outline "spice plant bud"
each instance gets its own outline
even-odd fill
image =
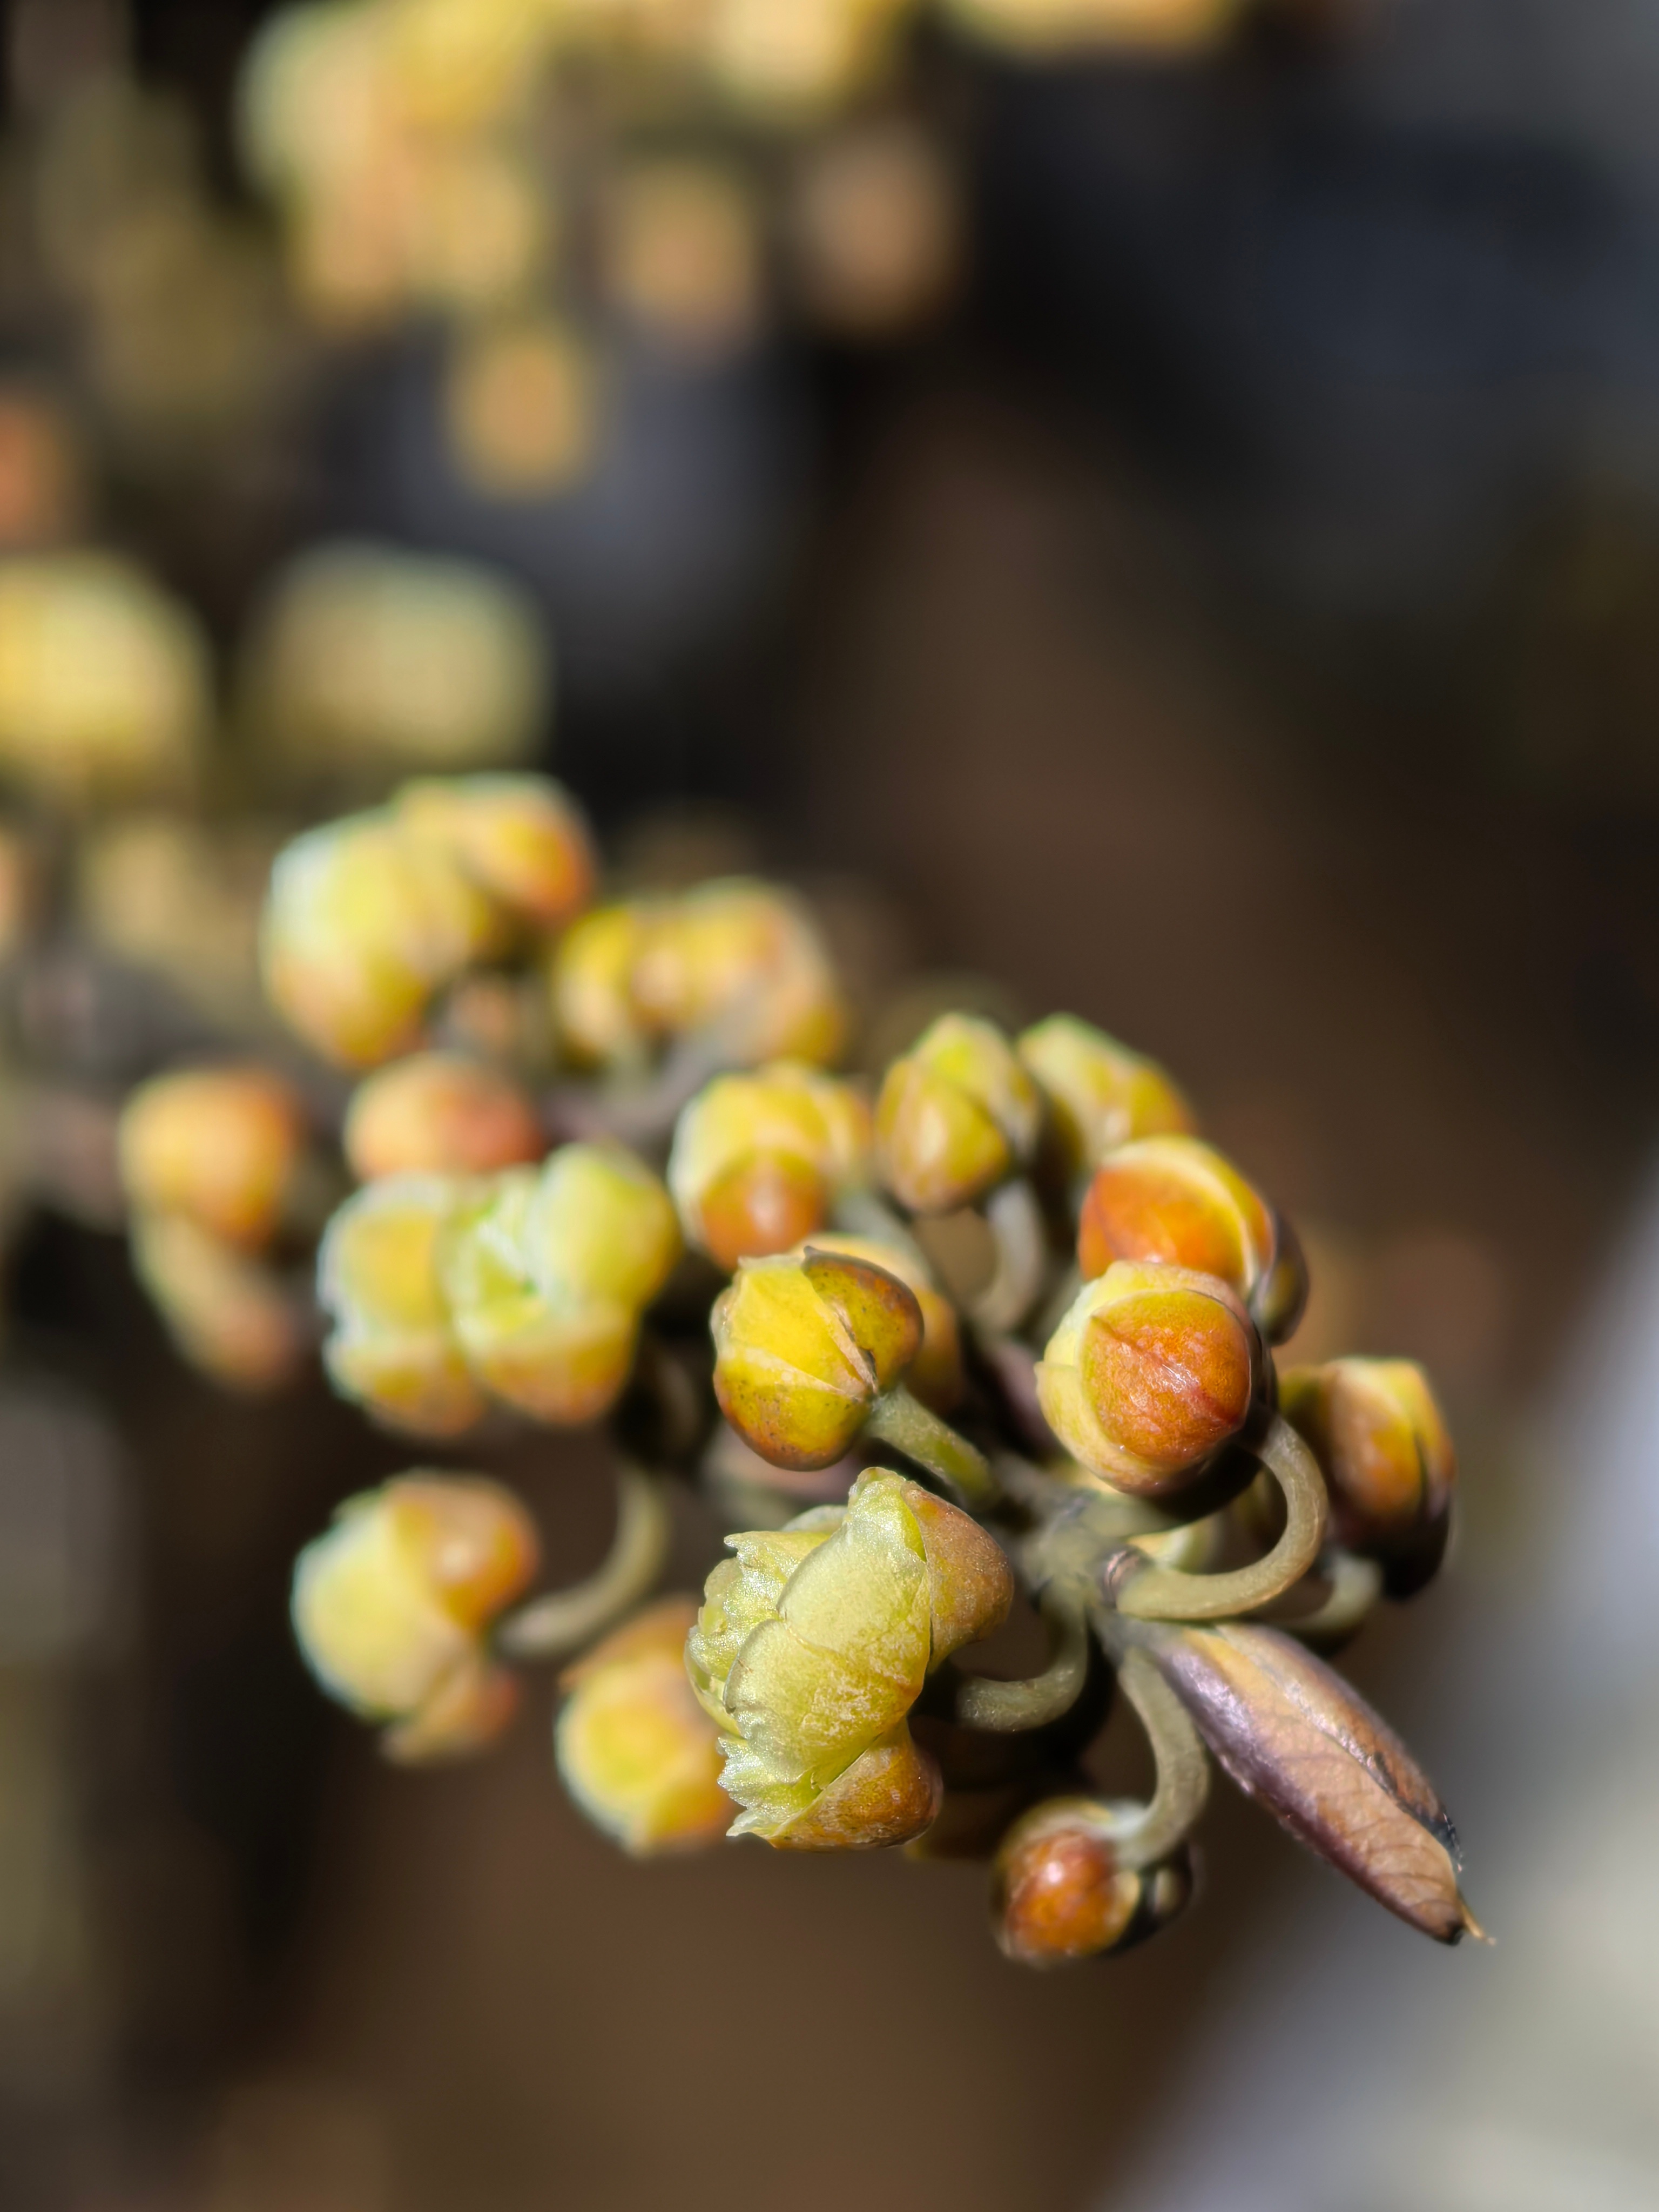
[[[819,1254],[839,1255],[866,1261],[899,1279],[915,1296],[922,1320],[922,1342],[903,1376],[907,1389],[937,1413],[946,1414],[960,1401],[966,1386],[960,1331],[955,1307],[938,1290],[915,1250],[874,1237],[820,1231],[811,1238],[811,1249]]]
[[[998,1850],[993,1870],[993,1926],[1000,1949],[1017,1962],[1044,1968],[1124,1950],[1174,1918],[1191,1897],[1191,1864],[1185,1853],[1150,1869],[1121,1867],[1109,1835],[1109,1809],[1085,1800],[1060,1800],[1037,1805],[1010,1828]]]
[[[1248,1303],[1273,1267],[1275,1247],[1274,1218],[1263,1200],[1218,1152],[1194,1136],[1173,1134],[1139,1139],[1109,1155],[1096,1171],[1083,1203],[1078,1243],[1079,1265],[1085,1280],[1096,1279],[1117,1261],[1158,1262],[1220,1278]]]
[[[372,1182],[337,1211],[324,1235],[318,1261],[319,1300],[334,1324],[324,1349],[325,1364],[336,1388],[392,1426],[427,1436],[453,1436],[474,1424],[487,1409],[484,1396],[467,1365],[447,1305],[440,1274],[440,1248],[475,1188],[465,1180],[435,1176],[399,1176]]]
[[[744,1261],[712,1310],[710,1324],[715,1350],[714,1390],[723,1414],[751,1449],[774,1465],[800,1471],[830,1466],[848,1451],[878,1401],[914,1360],[924,1338],[922,1318],[916,1295],[894,1274],[862,1259],[807,1248],[803,1256]]]
[[[837,1193],[861,1176],[867,1159],[870,1132],[868,1110],[852,1087],[799,1063],[781,1062],[754,1073],[718,1077],[686,1107],[678,1121],[668,1166],[668,1181],[687,1240],[729,1271],[743,1259],[786,1252],[823,1227]]]
[[[708,1035],[726,1055],[744,1066],[786,1057],[822,1066],[835,1057],[846,1032],[846,1013],[831,964],[816,927],[799,900],[775,886],[740,878],[705,883],[656,910],[635,963],[631,986],[635,1003],[647,1024],[665,1036]]]
[[[547,1147],[535,1107],[520,1085],[501,1072],[464,1054],[433,1052],[411,1055],[374,1073],[357,1088],[346,1115],[343,1140],[347,1163],[359,1181],[409,1174],[480,1176],[539,1158]]]
[[[664,1285],[680,1253],[678,1227],[666,1191],[644,1164],[618,1146],[576,1143],[556,1151],[540,1170],[509,1170],[487,1187],[458,1221],[442,1255],[443,1286],[458,1335],[473,1371],[495,1395],[540,1420],[560,1425],[580,1425],[610,1409],[631,1372],[641,1313]]]
[[[1027,1164],[1034,1151],[1041,1126],[1041,1100],[1034,1082],[999,1029],[978,1017],[946,1013],[933,1023],[910,1051],[892,1063],[882,1085],[876,1113],[877,1149],[883,1183],[910,1211],[924,1214],[946,1212],[970,1204]]]
[[[122,1182],[131,1205],[138,1210],[181,1214],[221,1239],[254,1249],[269,1243],[279,1229],[305,1150],[302,1103],[289,1085],[264,1069],[246,1067],[183,1071],[152,1079],[131,1093],[120,1118],[118,1141]]]
[[[556,1723],[555,1747],[559,1774],[583,1813],[635,1856],[703,1847],[726,1834],[732,1804],[720,1787],[719,1730],[695,1694],[685,1671],[685,1642],[698,1614],[695,1598],[675,1596],[653,1606],[598,1644],[562,1677],[569,1695]]]
[[[1170,1266],[1118,1261],[1097,1281],[1085,1284],[1048,1345],[1036,1377],[1042,1411],[1054,1435],[1080,1464],[1110,1486],[1136,1495],[1155,1496],[1178,1488],[1243,1426],[1260,1390],[1262,1359],[1258,1336],[1235,1291],[1218,1278]]]
[[[543,776],[497,775],[416,781],[403,787],[394,801],[394,817],[410,836],[438,845],[479,889],[523,921],[549,931],[560,929],[585,907],[592,895],[597,866],[585,820],[568,794],[553,780]]]
[[[301,1653],[324,1689],[362,1718],[389,1724],[385,1746],[393,1758],[422,1762],[471,1753],[499,1734],[516,1705],[516,1684],[489,1656],[483,1638],[493,1620],[528,1586],[538,1568],[539,1547],[533,1523],[512,1494],[483,1478],[414,1472],[347,1501],[327,1531],[301,1553],[293,1578],[292,1619]]]
[[[1054,1015],[1025,1030],[1016,1042],[1019,1057],[1040,1086],[1048,1107],[1054,1139],[1067,1177],[1088,1174],[1111,1152],[1143,1137],[1193,1132],[1196,1119],[1182,1094],[1161,1067],[1086,1023],[1069,1015]]]
[[[498,916],[488,900],[444,853],[404,835],[383,814],[346,818],[302,836],[284,848],[273,868],[261,933],[261,958],[266,991],[282,1016],[324,1056],[350,1066],[374,1066],[416,1041],[428,998],[498,941]]]
[[[1236,1784],[1263,1804],[1289,1831],[1402,1918],[1444,1943],[1480,1931],[1458,1892],[1456,1832],[1435,1790],[1397,1737],[1332,1669],[1289,1635],[1251,1623],[1233,1622],[1214,1627],[1150,1626],[1135,1634],[1190,1713],[1202,1736]]]
[[[633,996],[633,976],[650,927],[650,908],[641,901],[598,908],[581,917],[561,937],[553,952],[550,981],[555,1021],[562,1044],[577,1061],[612,1068],[641,1059],[648,1046],[648,1030]]]
[[[277,1277],[263,1263],[180,1212],[139,1212],[130,1227],[131,1247],[135,1270],[185,1358],[204,1372],[234,1389],[261,1394],[281,1387],[294,1379],[312,1348],[304,1313]]]
[[[1455,1449],[1427,1377],[1415,1362],[1347,1357],[1320,1367],[1290,1368],[1280,1377],[1280,1407],[1285,1416],[1304,1437],[1320,1463],[1330,1495],[1333,1533],[1348,1548],[1388,1555],[1408,1551],[1445,1522],[1458,1472]]]
[[[942,1793],[937,1766],[911,1741],[906,1719],[930,1671],[957,1650],[999,1626],[1012,1603],[1013,1579],[1000,1549],[972,1519],[895,1473],[871,1468],[854,1485],[845,1508],[817,1508],[776,1533],[752,1532],[727,1539],[737,1558],[714,1570],[685,1654],[696,1695],[724,1730],[722,1786],[742,1809],[730,1832],[757,1834],[779,1848],[871,1849],[909,1840],[932,1823]]]

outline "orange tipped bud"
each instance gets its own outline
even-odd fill
[[[589,833],[580,811],[559,783],[543,776],[495,775],[416,781],[404,787],[393,802],[394,817],[409,836],[434,844],[451,858],[483,892],[521,921],[550,931],[562,927],[582,909],[592,896],[596,870]]]
[[[1034,1152],[1041,1124],[1041,1102],[1035,1084],[999,1030],[977,1017],[948,1013],[936,1020],[910,1051],[892,1063],[884,1081],[876,1111],[876,1139],[882,1180],[901,1203],[918,1213],[942,1213],[970,1204],[1025,1164]]]
[[[1152,1496],[1180,1486],[1243,1426],[1259,1391],[1261,1375],[1260,1340],[1237,1294],[1219,1279],[1172,1267],[1117,1262],[1097,1281],[1085,1285],[1048,1346],[1036,1375],[1043,1415],[1060,1442],[1080,1464],[1114,1487]]]
[[[325,1364],[337,1389],[389,1425],[422,1435],[451,1436],[471,1425],[487,1410],[483,1392],[470,1371],[452,1324],[440,1277],[440,1248],[466,1204],[473,1186],[457,1178],[395,1176],[369,1184],[336,1212],[325,1233],[318,1260],[319,1300],[335,1324],[325,1347]]]
[[[726,1056],[747,1066],[787,1057],[820,1066],[836,1056],[846,1031],[845,1011],[826,950],[802,902],[776,886],[740,878],[709,882],[655,909],[631,978],[634,1001],[647,1025],[663,1035],[708,1034]]]
[[[1133,1052],[1093,1026],[1068,1015],[1054,1015],[1025,1030],[1017,1041],[1018,1054],[1041,1088],[1048,1106],[1051,1127],[1065,1172],[1071,1177],[1091,1172],[1109,1153],[1139,1138],[1192,1132],[1196,1121],[1181,1091],[1156,1063]]]
[[[1248,1303],[1272,1267],[1276,1243],[1273,1214],[1261,1199],[1218,1152],[1195,1137],[1176,1134],[1150,1138],[1127,1146],[1112,1154],[1097,1170],[1084,1201],[1079,1236],[1079,1264],[1086,1280],[1097,1279],[1116,1261],[1158,1262],[1220,1278]]]
[[[1320,1464],[1330,1495],[1333,1532],[1349,1548],[1392,1558],[1413,1554],[1443,1534],[1456,1480],[1455,1450],[1425,1373],[1413,1362],[1348,1357],[1320,1367],[1289,1369],[1280,1378],[1280,1409],[1309,1443]]]
[[[424,1053],[393,1063],[363,1081],[353,1097],[344,1123],[343,1145],[348,1164],[362,1182],[404,1174],[482,1175],[539,1158],[546,1146],[534,1105],[518,1084],[500,1071],[460,1054]]]
[[[668,1167],[668,1180],[688,1241],[729,1271],[742,1259],[790,1250],[823,1226],[836,1194],[862,1174],[869,1146],[868,1110],[852,1087],[798,1064],[781,1062],[752,1074],[717,1078],[685,1109],[678,1122]]]
[[[267,1266],[181,1213],[140,1213],[130,1230],[133,1265],[183,1356],[204,1372],[234,1389],[258,1394],[280,1388],[295,1376],[312,1350],[311,1332],[299,1303]]]
[[[270,1242],[278,1231],[304,1154],[304,1111],[296,1093],[277,1076],[258,1067],[186,1071],[153,1079],[133,1091],[121,1116],[118,1138],[121,1178],[130,1203],[137,1210],[180,1214],[220,1239],[254,1249]]]
[[[1127,1869],[1119,1864],[1109,1835],[1110,1809],[1084,1800],[1054,1800],[1035,1808],[1008,1831],[997,1853],[993,1876],[993,1925],[1000,1948],[1018,1963],[1045,1968],[1126,1949],[1172,1919],[1192,1894],[1191,1868],[1184,1852],[1151,1869]]]
[[[960,1329],[955,1307],[939,1291],[915,1250],[874,1237],[820,1231],[811,1237],[812,1249],[822,1254],[836,1254],[868,1262],[896,1278],[914,1292],[921,1315],[922,1342],[905,1373],[906,1388],[936,1413],[947,1413],[961,1401],[966,1385]]]

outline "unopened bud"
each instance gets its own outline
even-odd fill
[[[1109,1156],[1097,1170],[1084,1200],[1079,1233],[1078,1260],[1085,1279],[1096,1279],[1116,1261],[1157,1262],[1220,1278],[1247,1304],[1272,1267],[1276,1240],[1272,1212],[1261,1198],[1216,1150],[1195,1137],[1175,1134],[1135,1141]]]
[[[742,878],[709,881],[655,910],[633,973],[633,999],[647,1024],[665,1036],[708,1035],[726,1055],[745,1065],[791,1058],[821,1066],[835,1057],[846,1031],[846,1013],[825,946],[801,902],[777,886]]]
[[[1120,1261],[1084,1287],[1050,1340],[1036,1373],[1041,1408],[1054,1435],[1081,1465],[1113,1486],[1137,1494],[1156,1495],[1181,1486],[1244,1425],[1258,1393],[1261,1362],[1260,1342],[1238,1297],[1220,1279],[1178,1267]]]
[[[1054,1015],[1024,1031],[1017,1041],[1018,1054],[1040,1086],[1048,1104],[1054,1140],[1067,1177],[1088,1174],[1110,1152],[1140,1138],[1193,1131],[1196,1121],[1187,1100],[1163,1069],[1093,1026],[1069,1015]]]
[[[499,1070],[460,1054],[434,1053],[412,1054],[375,1073],[359,1086],[347,1111],[343,1145],[349,1166],[361,1182],[404,1174],[481,1175],[540,1158],[546,1145],[534,1106],[520,1085]]]
[[[941,1795],[938,1770],[911,1741],[906,1719],[932,1668],[1006,1619],[1014,1589],[1000,1550],[970,1518],[896,1474],[872,1468],[855,1482],[845,1509],[821,1508],[775,1533],[753,1532],[727,1539],[738,1557],[714,1570],[687,1649],[687,1664],[699,1698],[725,1732],[722,1786],[743,1809],[731,1833],[757,1833],[779,1848],[872,1848],[908,1840],[932,1822]]]
[[[892,1063],[883,1083],[876,1113],[877,1149],[884,1184],[910,1211],[925,1214],[945,1212],[972,1203],[1030,1161],[1041,1127],[1041,1102],[1036,1085],[1000,1030],[978,1017],[948,1013],[934,1022],[910,1051]]]
[[[634,1000],[633,977],[649,927],[649,908],[641,901],[599,907],[580,918],[559,939],[551,958],[550,987],[556,1024],[562,1044],[578,1061],[605,1066],[622,1066],[643,1056],[648,1043],[648,1029]]]
[[[1044,1968],[1123,1951],[1169,1923],[1188,1903],[1193,1888],[1190,1860],[1184,1851],[1151,1869],[1124,1868],[1119,1862],[1109,1830],[1113,1808],[1083,1800],[1060,1799],[1036,1806],[1008,1831],[997,1851],[993,1876],[993,1927],[1000,1949],[1015,1962]]]
[[[330,1528],[301,1553],[295,1571],[291,1616],[303,1656],[326,1692],[365,1719],[389,1724],[385,1746],[392,1756],[411,1762],[464,1755],[499,1735],[516,1705],[516,1684],[489,1659],[483,1638],[491,1621],[529,1585],[540,1553],[533,1523],[512,1494],[484,1479],[416,1472],[351,1499],[339,1509]]]
[[[404,787],[392,803],[395,819],[410,836],[434,843],[450,856],[477,887],[517,918],[547,930],[561,928],[582,909],[592,896],[596,866],[588,832],[580,811],[562,787],[549,777],[499,775],[415,781]]]
[[[799,1064],[783,1061],[750,1075],[735,1074],[715,1079],[681,1113],[668,1165],[668,1180],[688,1241],[730,1271],[743,1259],[787,1252],[823,1226],[836,1194],[860,1175],[867,1158],[870,1133],[868,1109],[852,1087]]]
[[[726,1834],[732,1804],[720,1787],[719,1730],[698,1700],[687,1677],[684,1646],[698,1613],[694,1597],[670,1597],[650,1607],[592,1649],[562,1678],[570,1693],[556,1725],[557,1770],[574,1798],[591,1820],[632,1855],[641,1856],[700,1847]]]
[[[134,1267],[184,1356],[204,1372],[234,1389],[262,1394],[293,1380],[311,1350],[311,1334],[297,1300],[268,1266],[179,1212],[139,1212],[131,1222],[130,1235]]]
[[[777,1257],[743,1262],[713,1309],[710,1325],[715,1349],[714,1390],[722,1411],[732,1427],[763,1459],[785,1468],[808,1469],[830,1466],[848,1450],[878,1400],[914,1359],[922,1343],[923,1322],[915,1294],[893,1274],[863,1260],[808,1248],[801,1258]]]
[[[468,1368],[449,1315],[439,1273],[440,1247],[467,1201],[473,1186],[456,1178],[410,1175],[372,1182],[337,1212],[324,1235],[318,1261],[319,1298],[335,1326],[325,1346],[325,1363],[336,1388],[392,1425],[423,1435],[452,1436],[471,1425],[486,1411],[483,1395]]]
[[[948,1414],[963,1395],[965,1379],[960,1329],[955,1307],[937,1288],[915,1250],[875,1237],[819,1231],[810,1239],[813,1251],[863,1261],[896,1278],[914,1292],[921,1315],[922,1341],[903,1376],[906,1388],[935,1413]]]
[[[179,1213],[222,1240],[254,1249],[270,1243],[280,1228],[305,1149],[303,1105],[287,1082],[264,1069],[246,1067],[183,1071],[155,1078],[132,1092],[121,1115],[118,1135],[120,1171],[128,1201],[139,1211]]]
[[[1280,1377],[1280,1411],[1305,1439],[1320,1463],[1330,1497],[1333,1532],[1340,1542],[1352,1549],[1403,1561],[1435,1548],[1443,1536],[1457,1474],[1455,1451],[1428,1378],[1415,1362],[1347,1357],[1319,1367],[1288,1369]]]

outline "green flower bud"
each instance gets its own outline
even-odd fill
[[[946,1013],[933,1023],[910,1051],[892,1063],[884,1078],[876,1110],[876,1147],[884,1184],[911,1212],[926,1214],[946,1212],[972,1203],[1030,1160],[1041,1130],[1042,1104],[1035,1083],[999,1030],[979,1017]]]
[[[696,1693],[725,1732],[722,1785],[742,1809],[731,1833],[756,1833],[778,1848],[873,1848],[908,1840],[932,1822],[941,1791],[937,1770],[910,1739],[906,1719],[930,1671],[954,1651],[1001,1624],[1012,1601],[1013,1579],[999,1548],[970,1518],[899,1475],[874,1468],[860,1476],[844,1508],[818,1508],[775,1533],[753,1532],[727,1539],[738,1556],[714,1571],[686,1654]]]
[[[679,1117],[668,1166],[668,1182],[688,1241],[730,1271],[743,1259],[788,1251],[823,1226],[836,1194],[862,1173],[871,1141],[868,1109],[852,1087],[798,1063],[781,1062],[753,1073],[719,1077],[690,1102]]]
[[[336,1388],[390,1425],[425,1436],[452,1436],[473,1425],[487,1408],[483,1393],[470,1371],[449,1315],[440,1275],[440,1247],[476,1187],[458,1178],[402,1175],[372,1182],[338,1209],[327,1227],[318,1255],[319,1299],[335,1325],[324,1349],[325,1363]]]
[[[1180,1091],[1156,1063],[1132,1051],[1091,1024],[1068,1015],[1054,1015],[1025,1030],[1016,1042],[1018,1056],[1037,1082],[1048,1104],[1054,1139],[1068,1179],[1091,1172],[1110,1152],[1142,1137],[1193,1131],[1196,1120]]]

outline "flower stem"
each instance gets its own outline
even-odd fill
[[[1275,1623],[1299,1638],[1323,1649],[1346,1642],[1363,1625],[1382,1592],[1382,1571],[1377,1562],[1334,1547],[1321,1557],[1313,1580],[1316,1589],[1322,1583],[1324,1595],[1312,1609],[1297,1613],[1286,1608],[1273,1614]],[[1301,1592],[1290,1593],[1292,1601]]]
[[[1060,1717],[1074,1705],[1087,1677],[1090,1648],[1088,1628],[1081,1609],[1049,1595],[1042,1603],[1050,1633],[1050,1658],[1041,1674],[1022,1680],[1001,1680],[965,1674],[957,1684],[952,1716],[959,1724],[988,1732],[1015,1733],[1040,1728]]]
[[[1107,1841],[1119,1866],[1128,1871],[1146,1868],[1168,1857],[1194,1827],[1206,1804],[1211,1777],[1210,1758],[1194,1723],[1148,1655],[1134,1648],[1125,1649],[1112,1630],[1112,1616],[1108,1613],[1096,1623],[1109,1647],[1117,1644],[1118,1684],[1140,1720],[1154,1759],[1156,1778],[1152,1796],[1146,1804],[1127,1811],[1103,1806],[1097,1808],[1097,1832]]]
[[[1142,1563],[1142,1555],[1127,1551],[1107,1570],[1113,1602],[1120,1613],[1141,1620],[1200,1620],[1234,1617],[1267,1604],[1299,1580],[1314,1563],[1322,1545],[1328,1508],[1323,1477],[1310,1449],[1289,1424],[1275,1414],[1264,1437],[1250,1445],[1278,1484],[1286,1502],[1286,1523],[1280,1538],[1269,1553],[1247,1567],[1224,1574],[1195,1574]]]
[[[933,1474],[971,1511],[988,1511],[1000,1502],[1001,1489],[983,1455],[951,1426],[915,1399],[901,1382],[878,1400],[866,1424],[866,1435],[890,1444]]]
[[[995,1266],[992,1279],[973,1302],[973,1318],[981,1328],[1000,1334],[1013,1331],[1024,1322],[1042,1291],[1048,1268],[1047,1236],[1042,1213],[1029,1181],[1019,1176],[1000,1185],[987,1200],[982,1212],[994,1243]]]
[[[660,1574],[667,1555],[672,1527],[665,1480],[625,1463],[618,1470],[617,1528],[611,1552],[593,1576],[571,1588],[535,1598],[502,1620],[495,1640],[503,1655],[520,1660],[559,1659],[586,1644],[647,1595]]]

